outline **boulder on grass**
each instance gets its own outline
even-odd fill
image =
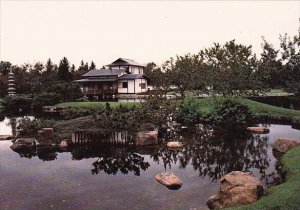
[[[16,140],[13,144],[12,146],[11,144],[11,149],[15,151],[28,150],[30,150],[34,148],[35,147],[35,143],[36,139],[34,138],[20,138]]]
[[[137,133],[135,140],[135,144],[138,146],[142,146],[153,145],[158,144],[158,131],[154,130],[155,131],[142,131]]]
[[[249,172],[234,171],[221,178],[221,184],[219,192],[215,195],[210,197],[207,202],[208,207],[211,209],[217,209],[236,206],[252,203],[256,201],[263,193],[263,188],[262,183]]]
[[[290,139],[278,138],[275,142],[273,146],[273,150],[275,150],[281,153],[285,153],[286,152],[290,149],[300,144],[300,140]]]
[[[168,172],[164,173],[162,173],[155,176],[155,180],[164,185],[168,188],[172,190],[176,190],[180,188],[182,185],[182,181],[176,176],[172,173]]]
[[[182,148],[183,146],[184,145],[180,142],[168,142],[167,145],[167,147],[175,149],[178,148]]]
[[[258,134],[262,134],[269,133],[270,132],[269,128],[263,127],[247,127],[247,131],[251,132],[252,133]]]

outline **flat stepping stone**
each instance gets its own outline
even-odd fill
[[[167,147],[172,148],[182,148],[183,146],[184,145],[180,142],[168,142],[167,145]]]
[[[269,133],[270,132],[269,128],[263,127],[247,127],[247,131],[251,132],[252,133],[258,134],[262,134]]]
[[[166,173],[162,173],[155,176],[155,180],[164,185],[169,189],[174,190],[178,190],[182,185],[182,181],[176,176],[172,173],[168,172],[164,172]]]

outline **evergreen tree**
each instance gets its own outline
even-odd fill
[[[66,81],[70,81],[72,80],[72,76],[70,72],[70,66],[69,62],[65,56],[60,62],[58,69],[58,78],[61,80]]]
[[[91,65],[89,69],[90,70],[92,70],[96,68],[96,66],[94,62],[92,60]]]

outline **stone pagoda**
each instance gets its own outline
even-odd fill
[[[10,71],[8,77],[8,95],[11,96],[15,95],[16,94],[15,81],[14,73],[12,72],[12,68],[10,68]]]

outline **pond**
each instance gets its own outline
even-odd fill
[[[251,171],[267,185],[279,178],[275,168],[276,160],[273,155],[271,146],[278,137],[300,138],[300,131],[292,128],[287,125],[272,125],[267,125],[270,129],[270,134],[254,135],[248,133],[239,135],[215,132],[209,127],[199,125],[186,129],[170,131],[161,137],[159,146],[143,147],[128,147],[93,144],[86,144],[74,146],[67,151],[43,150],[38,150],[33,153],[24,153],[18,154],[10,149],[11,141],[0,141],[0,152],[1,156],[0,167],[0,197],[1,209],[135,209],[207,209],[206,203],[207,199],[218,191],[220,177],[233,170]],[[170,190],[154,180],[155,175],[169,170],[182,179],[183,185],[179,190]],[[185,147],[179,150],[170,150],[165,145],[170,139],[184,141]]]

